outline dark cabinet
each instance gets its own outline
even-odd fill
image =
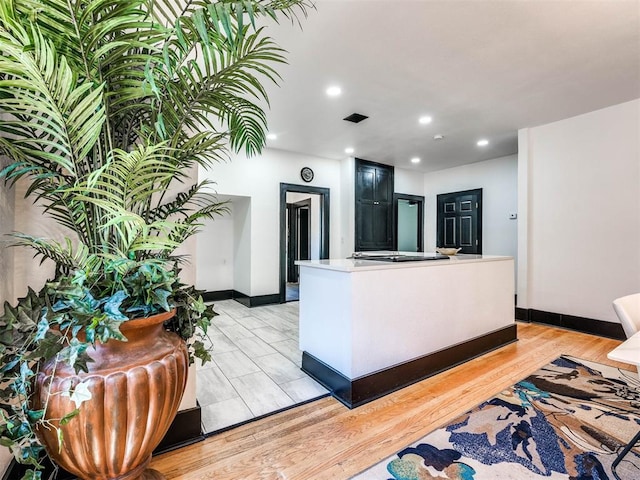
[[[355,193],[355,251],[388,250],[393,250],[393,207],[394,173],[393,167],[366,161],[356,158]]]

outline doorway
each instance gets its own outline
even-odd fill
[[[393,198],[395,223],[394,234],[394,250],[398,251],[415,252],[424,252],[424,197],[420,196],[398,193],[394,193]]]
[[[482,254],[482,189],[476,189],[437,195],[437,246],[448,248],[461,248],[461,254]]]
[[[298,284],[299,268],[294,261],[301,260],[311,260],[311,230],[312,202],[310,198],[295,202],[290,202],[290,197],[293,193],[287,193],[287,242],[286,246],[287,256],[287,284]]]
[[[329,214],[330,204],[328,188],[280,183],[280,303],[298,300],[298,293],[297,289],[299,269],[295,264],[296,260],[319,259],[329,259]]]
[[[288,192],[286,196],[287,206],[287,221],[286,230],[287,234],[286,249],[287,262],[286,269],[285,302],[299,300],[299,267],[295,262],[299,260],[319,259],[319,199],[317,194]]]

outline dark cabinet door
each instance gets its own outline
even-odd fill
[[[393,192],[394,188],[393,181],[393,167],[356,159],[355,212],[355,251],[388,250],[393,250]]]

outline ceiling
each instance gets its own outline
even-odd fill
[[[279,88],[268,88],[271,105],[268,115],[269,130],[278,137],[267,142],[269,147],[332,159],[346,159],[345,147],[353,147],[358,158],[427,172],[517,153],[517,129],[545,124],[640,97],[640,0],[623,1],[609,0],[491,1],[319,0],[300,28],[287,21],[268,26],[267,32],[287,51],[289,64],[277,68],[283,77]],[[357,125],[341,120],[354,111],[370,117]],[[342,88],[342,95],[330,99],[324,91],[333,84]],[[432,117],[432,123],[421,126],[417,119],[424,114]],[[475,143],[480,139],[489,139],[489,145],[480,148]],[[421,158],[419,165],[410,163],[412,156]],[[437,134],[445,136],[441,141],[432,139]]]

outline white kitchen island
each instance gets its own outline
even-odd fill
[[[355,259],[314,260],[296,262],[300,267],[300,347],[303,352],[302,369],[330,389],[335,396],[349,407],[355,407],[477,356],[516,340],[514,309],[514,262],[512,257],[460,255],[446,259],[410,262],[389,262]]]

